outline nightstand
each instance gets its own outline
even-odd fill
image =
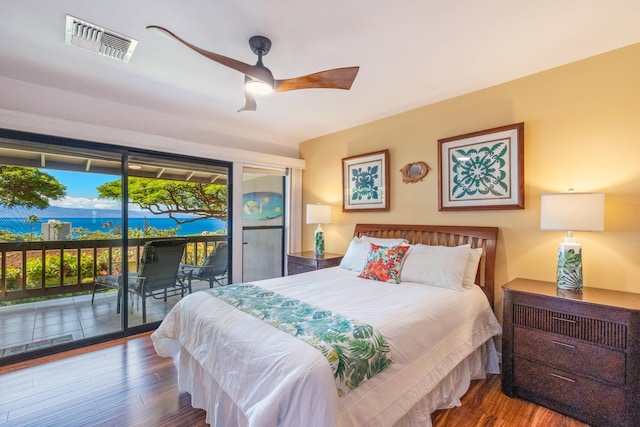
[[[325,268],[338,266],[342,259],[343,255],[333,254],[328,253],[322,258],[315,258],[313,251],[303,251],[305,252],[292,253],[287,255],[288,275],[292,275],[310,271],[313,271]]]
[[[502,389],[506,395],[526,399],[595,426],[640,426],[640,294],[585,287],[580,294],[558,290],[555,283],[524,279],[516,279],[503,286],[504,317],[503,322],[503,358]]]

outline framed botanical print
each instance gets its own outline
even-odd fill
[[[389,210],[389,173],[388,169],[389,153],[388,149],[376,152],[346,158],[342,158],[343,172],[343,212],[366,211],[384,211]]]
[[[479,210],[524,209],[524,122],[467,134],[438,140],[439,182],[439,210]]]

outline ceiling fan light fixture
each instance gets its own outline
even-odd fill
[[[250,93],[254,95],[267,95],[273,92],[273,87],[269,84],[261,80],[249,78],[245,83],[245,89]]]
[[[359,67],[348,67],[331,69],[293,78],[281,80],[274,79],[272,72],[262,63],[262,57],[269,53],[271,46],[271,41],[265,36],[254,36],[249,39],[250,48],[258,57],[257,63],[252,65],[212,52],[203,49],[184,40],[167,29],[157,25],[148,25],[146,29],[158,30],[201,55],[226,67],[244,74],[245,94],[245,104],[239,111],[256,111],[256,105],[254,95],[265,95],[270,93],[315,88],[325,88],[349,90],[358,72]]]

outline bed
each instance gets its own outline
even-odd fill
[[[248,289],[252,287],[290,303],[310,305],[318,312],[331,313],[370,328],[384,338],[386,362],[383,367],[345,391],[341,387],[331,358],[308,340],[304,341],[272,318],[270,324],[251,309],[241,307],[242,298],[225,295],[227,286],[194,293],[184,298],[172,309],[152,336],[156,352],[163,357],[179,356],[179,388],[191,394],[193,407],[206,409],[208,423],[217,426],[273,427],[278,426],[430,426],[432,411],[459,405],[461,396],[467,391],[471,380],[484,378],[487,373],[498,373],[498,357],[492,339],[502,331],[493,311],[496,245],[498,228],[492,227],[358,224],[341,266],[248,284],[230,285]],[[364,252],[364,265],[359,264]]]

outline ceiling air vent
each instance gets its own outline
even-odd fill
[[[138,41],[112,31],[87,22],[71,16],[67,15],[66,19],[65,40],[65,44],[74,46],[124,62],[129,62]]]

